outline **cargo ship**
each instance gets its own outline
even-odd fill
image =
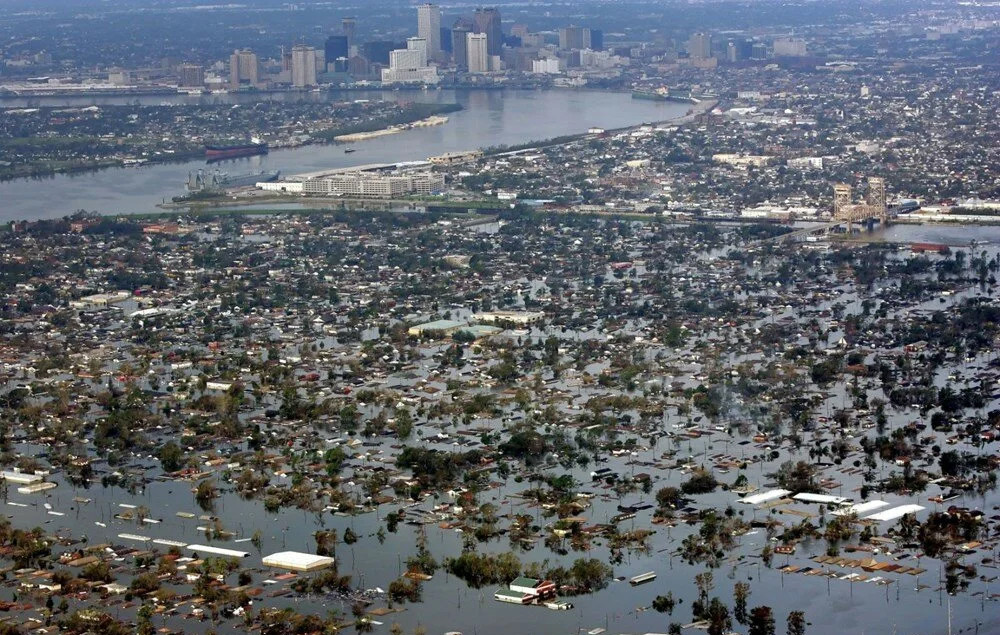
[[[218,170],[206,173],[203,169],[188,175],[187,188],[188,192],[198,192],[217,191],[242,187],[249,187],[261,182],[271,182],[277,180],[280,175],[280,171],[267,171],[233,176]]]
[[[226,145],[205,145],[205,157],[209,160],[218,160],[222,159],[256,155],[268,153],[268,145],[265,143],[244,143],[246,144]]]

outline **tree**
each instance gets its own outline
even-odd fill
[[[681,485],[681,490],[686,494],[700,494],[709,493],[715,490],[717,486],[717,481],[711,472],[699,468],[694,471],[689,479]]]
[[[750,595],[750,585],[745,582],[737,582],[734,587],[734,616],[737,622],[746,626],[748,617],[747,610],[747,602]]]
[[[805,633],[806,623],[803,611],[791,611],[787,618],[787,635],[804,635]]]
[[[139,635],[154,635],[155,631],[155,628],[151,621],[154,614],[154,611],[152,605],[148,603],[144,603],[137,611],[137,622],[136,633]]]
[[[728,609],[724,603],[720,601],[717,597],[713,597],[707,609],[707,620],[710,622],[707,630],[708,635],[723,635],[730,630],[732,623]]]
[[[658,612],[672,614],[675,604],[675,600],[671,592],[668,591],[667,596],[657,596],[653,601],[652,608]]]
[[[748,635],[775,635],[775,622],[772,609],[765,605],[753,608],[750,615]]]
[[[158,456],[160,460],[162,469],[166,472],[174,472],[180,470],[184,464],[184,455],[182,450],[175,442],[171,441],[161,447]]]
[[[656,494],[656,501],[661,509],[675,509],[682,503],[682,495],[680,490],[675,487],[667,486],[658,490]]]

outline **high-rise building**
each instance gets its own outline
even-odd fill
[[[489,56],[496,55],[500,55],[502,48],[502,33],[500,11],[496,8],[480,8],[476,10],[474,17],[474,33],[479,34],[485,34],[487,37],[487,48]]]
[[[441,41],[440,37],[441,25],[441,18],[440,7],[437,5],[428,3],[418,6],[418,36],[426,41],[427,47],[427,52],[429,59],[439,59],[441,51]]]
[[[600,51],[604,49],[604,38],[603,30],[599,29],[590,29],[590,38],[591,42],[590,46],[591,50]]]
[[[386,65],[389,63],[390,52],[395,49],[399,48],[397,43],[390,41],[373,41],[364,43],[361,47],[361,55],[371,63],[376,63]]]
[[[301,88],[304,87],[315,86],[317,83],[317,74],[316,51],[313,47],[299,44],[293,47],[291,54],[292,61],[291,68],[293,86]]]
[[[449,27],[440,27],[440,39],[442,52],[448,54],[452,53],[453,49],[451,30]]]
[[[182,64],[177,67],[178,86],[186,88],[200,88],[204,86],[205,81],[204,74],[204,70],[201,66],[193,64]]]
[[[398,49],[390,52],[388,69],[383,69],[381,74],[382,82],[386,84],[399,83],[422,83],[433,84],[438,82],[437,69],[427,65],[427,42],[422,38],[408,38],[406,49]]]
[[[576,26],[571,26],[560,29],[559,34],[559,48],[565,50],[578,50],[587,48],[591,48],[591,34],[590,29]]]
[[[472,31],[472,27],[464,22],[460,21],[455,24],[452,30],[452,49],[453,59],[456,66],[460,71],[468,71],[468,56],[467,37]]]
[[[807,46],[805,41],[800,38],[775,38],[773,45],[774,57],[805,57],[807,54]]]
[[[230,86],[234,89],[244,86],[257,86],[259,82],[259,61],[257,55],[247,48],[240,50],[236,50],[230,57]]]
[[[469,73],[485,73],[490,71],[490,56],[488,50],[489,36],[485,33],[467,33],[467,64]]]
[[[346,17],[342,19],[342,26],[343,34],[348,38],[348,46],[350,47],[355,45],[356,20],[352,17]]]
[[[341,35],[332,35],[327,38],[324,46],[325,60],[328,67],[339,59],[346,59],[350,57],[350,48],[347,36]]]
[[[417,37],[407,38],[406,47],[407,51],[415,52],[417,54],[418,66],[422,67],[427,66],[429,58],[429,53],[428,42],[423,38]]]
[[[687,50],[690,58],[695,59],[706,59],[711,57],[711,36],[703,32],[696,32],[690,36],[687,46]]]

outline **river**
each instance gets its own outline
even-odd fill
[[[460,103],[465,109],[449,114],[449,123],[351,144],[357,152],[347,155],[341,145],[316,145],[272,151],[269,155],[237,159],[216,164],[220,169],[236,174],[262,170],[279,170],[286,174],[371,163],[419,160],[447,152],[518,143],[584,132],[591,126],[612,128],[670,119],[684,115],[691,106],[684,104],[631,99],[629,94],[581,90],[520,91],[444,90],[436,91],[395,91],[186,96],[108,97],[80,97],[0,100],[0,107],[145,104],[246,103],[253,99],[300,99],[341,101],[347,99],[380,99],[451,103]],[[108,214],[154,212],[155,205],[181,193],[189,172],[207,166],[203,160],[140,167],[117,168],[0,183],[0,222],[61,217],[81,209]]]

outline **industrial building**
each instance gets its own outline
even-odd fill
[[[296,175],[285,181],[256,184],[260,190],[310,195],[356,197],[363,198],[390,198],[416,194],[430,195],[443,191],[445,184],[444,175],[429,171],[429,162],[410,162],[394,164],[374,164]]]

